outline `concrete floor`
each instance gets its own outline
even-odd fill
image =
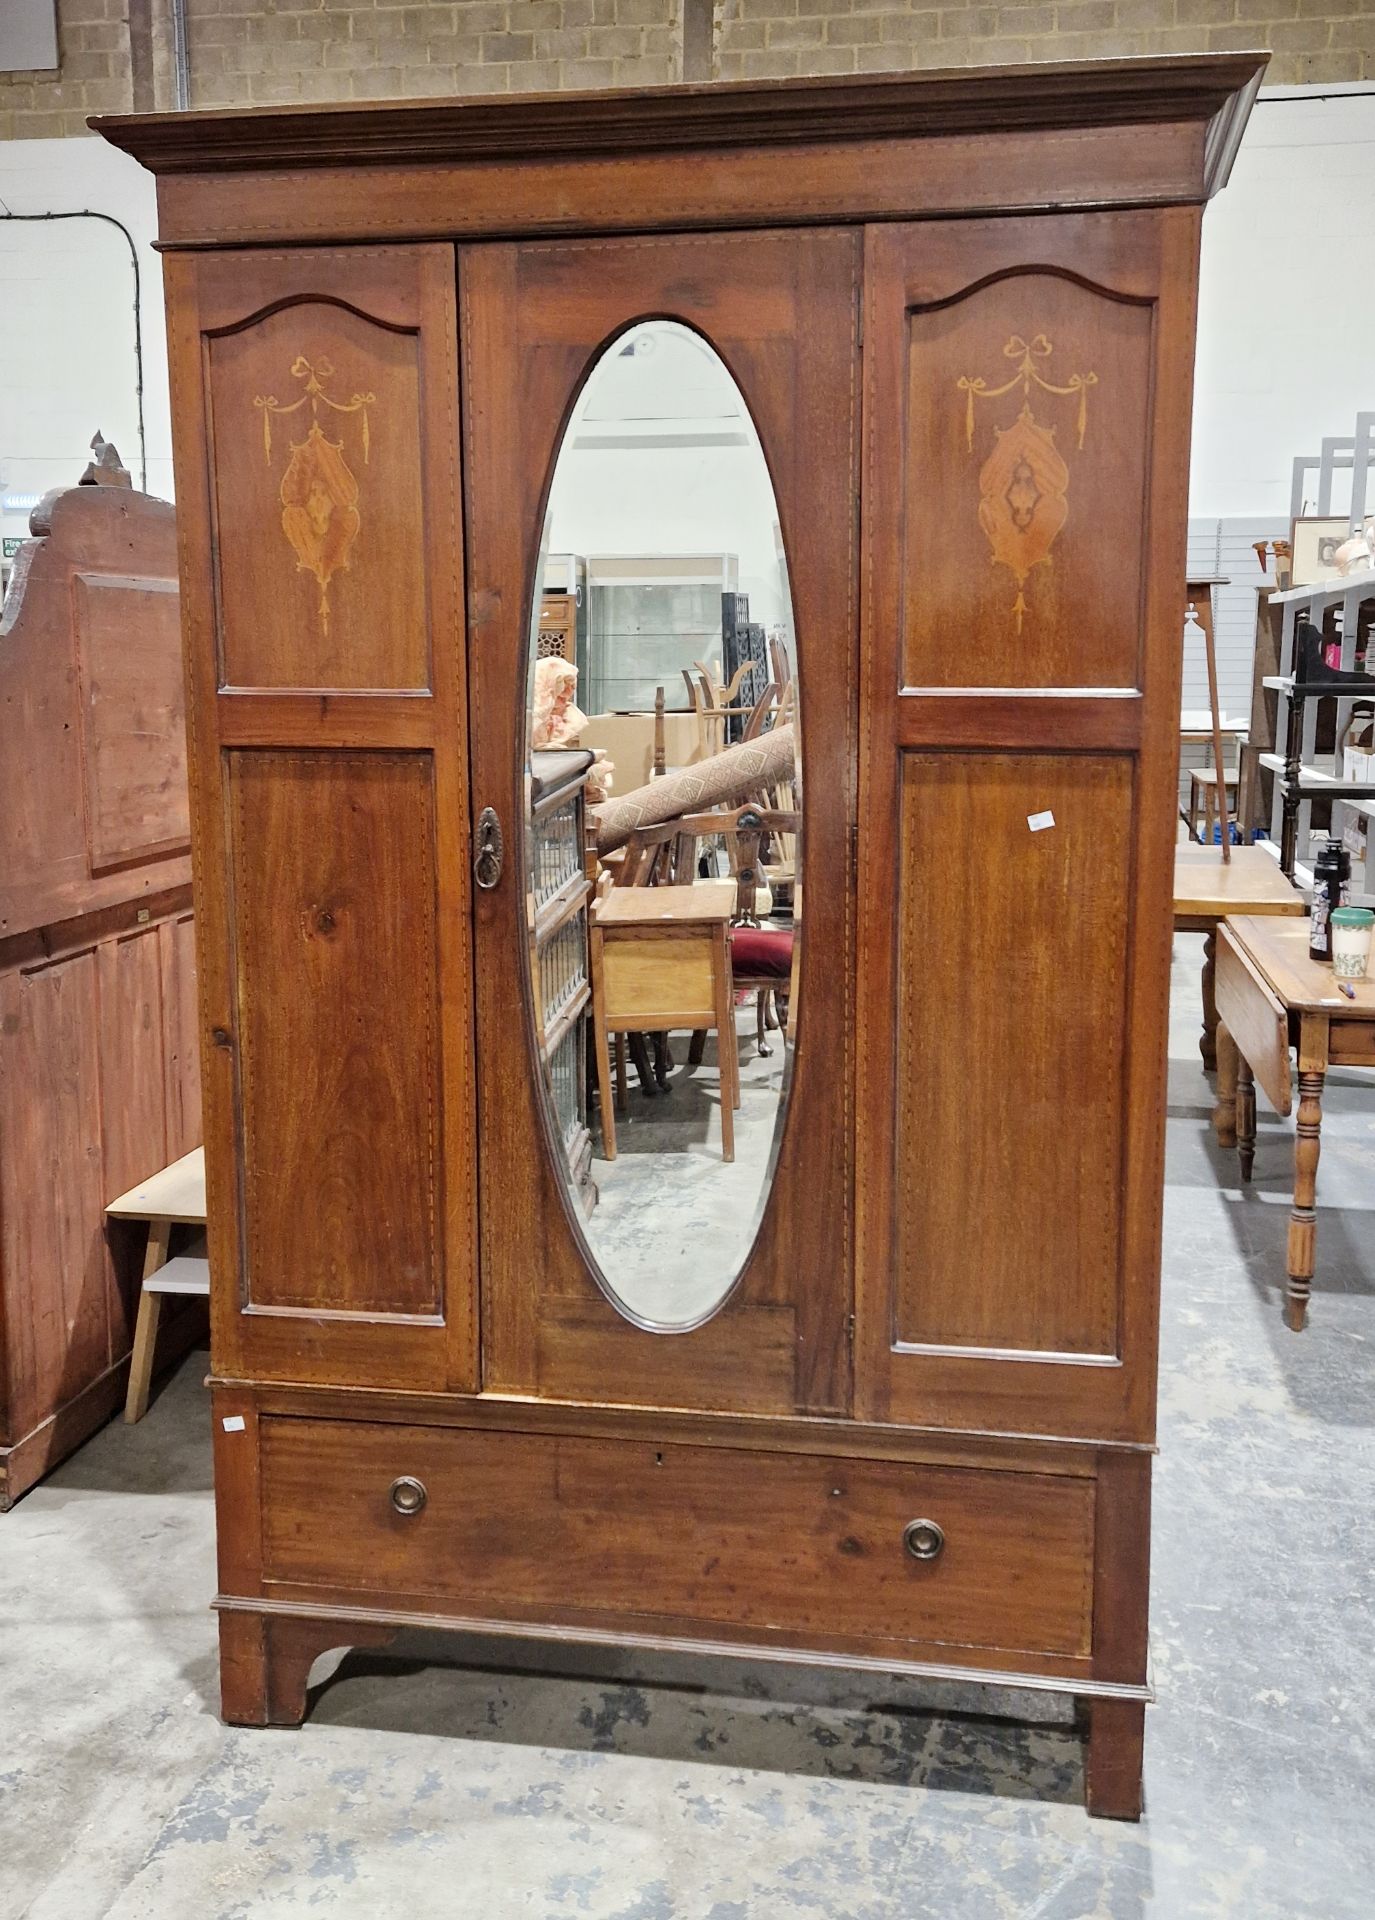
[[[734,1114],[734,1161],[727,1163],[722,1156],[720,1081],[715,1034],[706,1039],[702,1064],[689,1064],[689,1035],[671,1035],[672,1068],[665,1091],[647,1097],[633,1071],[629,1073],[628,1112],[617,1119],[617,1159],[605,1160],[600,1124],[594,1117],[592,1174],[600,1201],[583,1224],[588,1243],[613,1294],[642,1322],[669,1327],[691,1325],[711,1312],[728,1293],[752,1245],[762,1213],[777,1143],[790,1050],[780,1033],[769,1035],[770,1054],[760,1057],[757,1046],[754,997],[735,1010],[742,1104]]]
[[[1179,941],[1172,1073],[1153,1636],[1158,1703],[1148,1719],[1146,1820],[1136,1829],[1086,1820],[1078,1744],[1066,1728],[971,1717],[991,1697],[736,1665],[557,1653],[506,1670],[494,1645],[460,1668],[455,1644],[412,1636],[384,1656],[346,1658],[301,1732],[227,1732],[215,1719],[212,1517],[202,1355],[182,1366],[138,1429],[112,1425],[0,1522],[0,1915],[5,1920],[272,1920],[289,1915],[425,1920],[429,1915],[614,1920],[1204,1920],[1368,1920],[1375,1911],[1375,1441],[1375,1086],[1333,1075],[1320,1180],[1319,1270],[1309,1333],[1288,1335],[1279,1316],[1290,1126],[1262,1118],[1255,1190],[1238,1191],[1234,1163],[1212,1147],[1195,1042],[1198,941]]]

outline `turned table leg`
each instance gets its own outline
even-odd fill
[[[1254,1161],[1256,1132],[1256,1108],[1254,1078],[1250,1063],[1239,1055],[1237,1065],[1236,1118],[1236,1135],[1242,1183],[1250,1183]]]
[[[1201,985],[1202,995],[1202,1029],[1199,1041],[1200,1052],[1205,1070],[1212,1071],[1216,1065],[1216,1036],[1218,1024],[1215,991],[1216,928],[1212,927],[1205,936]]]
[[[1239,1056],[1235,1041],[1224,1024],[1219,1023],[1216,1032],[1217,1096],[1213,1114],[1215,1133],[1218,1145],[1222,1147],[1235,1147],[1237,1143],[1237,1122],[1236,1099],[1239,1064]]]
[[[1305,1328],[1316,1254],[1316,1177],[1320,1153],[1321,1103],[1328,1054],[1328,1026],[1323,1017],[1307,1014],[1302,1018],[1299,1051],[1299,1093],[1294,1162],[1295,1171],[1293,1201],[1288,1231],[1285,1321],[1292,1331]]]

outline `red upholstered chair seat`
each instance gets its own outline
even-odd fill
[[[737,977],[766,977],[789,980],[792,968],[794,933],[790,930],[743,926],[737,926],[730,930],[730,947],[733,971]]]

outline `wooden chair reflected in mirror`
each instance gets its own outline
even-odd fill
[[[772,918],[784,887],[791,903],[795,846],[800,822],[797,811],[751,805],[686,817],[679,824],[694,845],[715,841],[723,850],[738,892],[729,938],[733,988],[755,994],[757,1054],[763,1059],[771,1056],[767,1033],[785,1029],[794,963],[795,930],[792,924],[779,924]]]
[[[741,684],[751,670],[750,662],[743,663],[725,684],[719,679],[716,665],[694,660],[692,671],[683,669],[683,678],[687,688],[690,711],[696,716],[700,755],[705,758],[721,753],[730,742],[732,720],[752,713],[752,708],[735,704]]]

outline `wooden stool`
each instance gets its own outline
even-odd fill
[[[203,1148],[196,1149],[113,1201],[106,1208],[107,1217],[148,1222],[148,1234],[126,1400],[125,1421],[131,1425],[142,1418],[148,1404],[163,1297],[168,1293],[209,1298],[209,1268],[202,1235],[190,1250],[168,1261],[171,1227],[182,1223],[204,1226],[206,1214]]]
[[[1216,772],[1210,769],[1198,769],[1190,772],[1190,797],[1187,818],[1187,827],[1191,838],[1206,845],[1214,844],[1214,832],[1220,821],[1220,811],[1218,805]],[[1227,769],[1224,774],[1229,808],[1233,807],[1240,772],[1236,769]],[[1203,816],[1203,832],[1199,831],[1198,818],[1201,805]]]
[[[727,880],[677,886],[612,888],[596,905],[589,925],[594,1039],[605,1158],[617,1158],[609,1035],[669,1031],[717,1032],[721,1095],[723,1159],[733,1161],[733,1110],[740,1105],[739,1070],[734,1024],[733,993],[727,933],[736,898],[736,882]]]

